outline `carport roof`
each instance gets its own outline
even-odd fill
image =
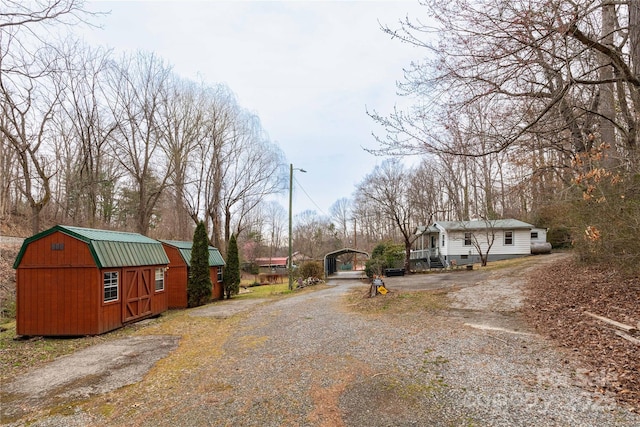
[[[366,255],[368,258],[369,254],[367,252],[355,249],[348,248],[344,248],[342,249],[328,253],[324,256],[326,257],[324,258],[335,257],[348,253],[357,253]]]

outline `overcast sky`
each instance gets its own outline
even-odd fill
[[[402,101],[396,94],[396,81],[402,80],[402,70],[413,60],[422,58],[424,52],[390,38],[380,30],[380,23],[396,28],[399,20],[408,15],[415,18],[425,13],[416,0],[378,1],[90,1],[91,10],[111,11],[99,21],[103,28],[83,31],[89,44],[111,47],[117,52],[142,49],[156,53],[172,65],[176,73],[184,77],[211,83],[226,83],[236,95],[241,106],[257,114],[271,140],[280,146],[288,162],[306,170],[306,174],[296,172],[295,177],[304,192],[294,183],[294,214],[309,209],[321,214],[329,214],[329,208],[338,199],[352,196],[356,185],[383,160],[366,153],[362,147],[376,147],[372,133],[382,131],[366,113],[367,109],[387,113]],[[278,200],[287,207],[288,193]]]

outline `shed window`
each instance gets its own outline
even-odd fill
[[[465,232],[464,235],[464,246],[471,246],[472,242],[472,233],[470,232]]]
[[[222,267],[218,267],[217,272],[217,279],[219,283],[222,283],[223,279],[223,269]]]
[[[104,302],[106,302],[118,300],[118,272],[104,272],[103,276],[104,296]]]
[[[163,291],[164,289],[164,269],[162,268],[156,268],[155,271],[155,291]]]
[[[531,232],[531,239],[538,239],[538,232]]]
[[[505,231],[504,234],[504,245],[513,245],[514,241],[513,231]]]

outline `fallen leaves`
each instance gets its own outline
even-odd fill
[[[549,337],[560,346],[569,349],[586,369],[585,385],[600,394],[610,394],[636,412],[640,412],[640,346],[617,335],[613,326],[604,324],[596,319],[585,315],[586,310],[631,325],[636,325],[640,318],[640,277],[627,278],[604,266],[588,266],[569,261],[533,273],[528,283],[523,313],[541,334]]]

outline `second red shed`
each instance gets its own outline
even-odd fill
[[[185,308],[188,306],[187,285],[191,258],[192,242],[188,241],[160,240],[170,261],[167,273],[167,280],[168,300],[169,308]],[[209,258],[210,276],[212,284],[212,300],[222,299],[223,295],[223,286],[222,281],[223,275],[224,259],[216,247],[209,246]]]

